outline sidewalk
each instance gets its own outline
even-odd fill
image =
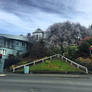
[[[22,76],[27,77],[53,77],[66,78],[88,78],[92,77],[92,75],[87,74],[89,75],[83,74],[22,74],[10,73],[8,74],[7,72],[6,76],[12,76],[16,77],[14,76],[18,77],[22,77],[20,76],[24,77]]]
[[[45,77],[54,77],[67,78],[89,78],[91,76],[87,75],[79,75],[67,74],[30,74],[30,76],[34,76]]]

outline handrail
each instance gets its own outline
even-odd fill
[[[17,66],[13,68],[13,72],[15,72],[15,70],[23,67],[29,65],[34,64],[38,62],[42,62],[41,61],[43,62],[45,60],[50,59],[57,56],[58,55],[54,55],[52,56],[46,57],[42,59],[37,60],[29,63]]]
[[[87,74],[88,74],[88,70],[87,67],[86,67],[75,62],[69,59],[64,56],[60,55],[62,58],[63,59],[67,60],[65,61],[67,62],[71,62],[69,63],[73,64],[77,66],[77,68],[81,68],[84,69]]]
[[[84,69],[87,74],[88,74],[88,70],[87,67],[86,67],[75,62],[71,60],[60,54],[56,54],[48,57],[45,57],[45,58],[34,61],[23,65],[18,66],[13,68],[13,72],[15,72],[15,70],[23,67],[29,65],[34,64],[35,66],[35,63],[40,62],[42,62],[46,60],[51,59],[54,57],[60,58],[61,57],[63,61],[64,58],[66,62],[70,62],[72,66],[72,64],[73,64],[77,66],[77,68],[81,68]]]

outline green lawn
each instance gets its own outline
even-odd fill
[[[77,72],[82,70],[78,69],[75,67],[64,61],[58,60],[60,59],[56,59],[54,60],[48,60],[43,63],[35,65],[30,67],[30,71],[57,71],[70,72]]]

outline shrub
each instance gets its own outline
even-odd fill
[[[79,57],[77,60],[81,62],[85,62],[89,64],[90,63],[92,62],[92,59],[88,58]]]
[[[44,45],[46,45],[44,41],[42,40],[39,41],[34,43],[33,43],[32,47],[30,49],[30,57],[33,58],[41,58],[47,56],[48,56],[49,52],[48,54],[48,48]]]
[[[9,67],[18,63],[19,61],[20,63],[20,59],[19,58],[15,56],[10,54],[6,60],[5,61],[4,67],[5,69],[9,69]]]
[[[70,58],[70,59],[74,60],[79,56],[77,55],[78,47],[76,46],[70,46],[66,48],[64,54],[65,52],[66,57]]]

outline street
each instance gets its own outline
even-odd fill
[[[69,75],[71,76],[67,75],[69,76],[65,75],[64,76],[58,75],[46,75],[34,74],[36,75],[30,74],[26,75],[22,74],[7,74],[7,75],[2,77],[1,75],[0,80],[0,92],[92,92],[92,76],[90,75],[74,75],[76,76]]]

